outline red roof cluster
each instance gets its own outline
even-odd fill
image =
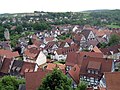
[[[46,75],[47,74],[52,71],[39,69],[37,72],[28,72],[25,74],[26,84],[26,90],[34,90],[38,89],[38,88],[42,82],[42,80]]]
[[[79,50],[79,47],[75,44],[69,47],[59,48],[60,49],[56,50],[57,54],[63,54],[63,55],[67,54],[71,52],[75,52]]]
[[[119,87],[120,83],[120,72],[106,72],[105,75],[106,85],[106,89],[109,90],[120,90],[120,85]]]
[[[0,49],[0,56],[5,56],[7,58],[12,58],[20,56],[18,52],[17,51],[13,52],[9,50]]]
[[[29,45],[27,49],[25,50],[24,55],[28,56],[26,57],[30,59],[35,59],[39,53],[41,51],[34,45]]]

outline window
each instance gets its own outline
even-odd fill
[[[97,83],[98,82],[98,78],[95,78],[95,82]]]
[[[94,78],[92,77],[90,77],[90,82],[94,82]]]
[[[59,58],[62,58],[62,56],[59,56]]]
[[[88,83],[90,80],[88,76],[87,79]]]
[[[82,76],[80,76],[80,80],[84,80],[84,77]]]
[[[92,74],[94,74],[94,70],[92,70]]]
[[[66,69],[67,71],[71,70],[71,66],[67,66]]]
[[[86,80],[86,76],[84,76],[85,81]]]
[[[90,69],[89,71],[88,69],[88,73],[91,73]]]
[[[95,74],[98,74],[98,71],[95,71]]]

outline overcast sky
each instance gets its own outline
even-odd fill
[[[0,3],[0,13],[19,13],[26,12],[41,11],[57,12],[61,12],[72,11],[74,12],[79,11],[89,10],[104,9],[120,9],[120,0],[1,0]]]

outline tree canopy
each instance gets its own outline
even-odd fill
[[[87,88],[87,83],[83,81],[80,81],[80,83],[76,89],[77,90],[86,90]]]
[[[120,44],[120,36],[115,34],[112,34],[109,39],[109,42],[107,43],[104,42],[99,44],[99,47],[102,48],[106,48],[108,46],[113,46],[119,44]]]
[[[17,79],[16,77],[12,76],[5,76],[1,78],[0,81],[0,90],[18,90],[20,84],[24,84],[26,82],[22,79]]]
[[[111,46],[115,45],[120,43],[120,36],[119,36],[115,34],[112,34],[114,35],[110,35],[112,36],[110,37],[108,45]]]
[[[54,69],[51,74],[50,72],[43,80],[42,85],[41,84],[38,90],[71,90],[71,80],[59,70],[58,69]]]
[[[41,23],[34,23],[32,26],[34,30],[40,30],[41,31],[46,30],[50,30],[51,28],[51,27],[48,23],[44,22],[39,22]]]

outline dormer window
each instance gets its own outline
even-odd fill
[[[86,71],[90,74],[98,74],[100,70],[101,66],[101,62],[90,61],[88,64],[87,69],[89,71]]]
[[[99,72],[101,67],[101,62],[90,61],[88,64],[87,68],[88,72],[89,73],[94,74],[98,74],[98,70]]]

